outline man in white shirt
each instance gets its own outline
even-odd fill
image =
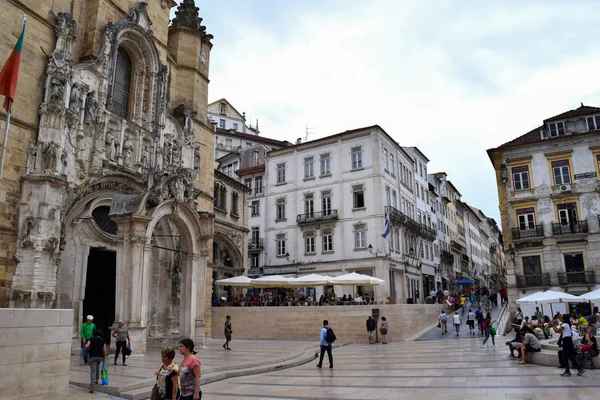
[[[455,327],[457,337],[458,335],[459,337],[459,333],[462,322],[461,318],[457,311],[455,311],[455,313],[453,317],[453,323]]]
[[[442,332],[442,335],[447,334],[447,320],[448,318],[444,311],[442,310],[441,314],[439,316],[439,321]]]

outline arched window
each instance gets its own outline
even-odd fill
[[[114,81],[113,97],[112,106],[112,111],[120,116],[127,117],[129,109],[130,94],[132,71],[132,62],[127,52],[123,48],[118,49],[117,57]]]

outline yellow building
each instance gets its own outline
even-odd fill
[[[17,93],[13,109],[4,175],[0,190],[0,307],[74,308],[74,344],[83,315],[94,314],[96,325],[106,329],[119,319],[126,320],[134,347],[144,350],[149,341],[186,336],[202,340],[211,314],[206,312],[210,295],[214,173],[214,133],[207,123],[207,96],[211,41],[193,0],[183,0],[169,26],[169,11],[177,4],[172,0],[137,2],[133,0],[7,0],[0,16],[0,61],[3,65],[15,43],[23,13],[28,15]]]

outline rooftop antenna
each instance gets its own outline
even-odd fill
[[[307,126],[309,125],[305,125],[305,143],[308,139],[308,136],[316,134],[315,132],[311,132],[311,130],[315,130],[317,128],[312,128]]]

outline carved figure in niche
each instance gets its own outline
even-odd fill
[[[150,155],[149,152],[149,146],[146,144],[145,143],[142,150],[141,163],[142,167],[145,168],[149,168]]]
[[[128,167],[130,167],[131,166],[132,156],[134,149],[134,147],[130,137],[129,136],[125,136],[123,147],[124,165]]]
[[[75,82],[72,87],[71,90],[69,108],[69,109],[77,114],[80,110],[82,102],[81,98],[82,92],[79,82]]]
[[[183,202],[185,197],[185,187],[182,176],[176,175],[169,183],[169,189],[170,195],[178,201]]]
[[[57,23],[55,27],[55,31],[57,38],[55,49],[55,52],[67,52],[70,56],[71,48],[71,44],[76,40],[77,36],[77,24],[70,14],[61,12],[57,16]]]
[[[106,157],[106,159],[113,161],[114,161],[116,154],[117,141],[115,138],[113,129],[109,128],[106,133],[105,141],[106,153],[105,151]]]
[[[37,155],[37,143],[33,141],[32,140],[29,144],[27,152],[27,164],[26,169],[27,173],[33,173],[35,169],[35,163]]]
[[[48,142],[44,147],[42,153],[42,170],[49,172],[55,172],[57,165],[57,153],[58,145],[53,142]]]
[[[84,123],[89,125],[94,123],[96,119],[96,115],[97,109],[98,104],[95,98],[95,91],[92,91],[87,94],[86,101],[84,119]]]
[[[178,167],[181,166],[181,148],[179,144],[180,143],[174,143],[172,149],[172,164]]]
[[[163,150],[163,165],[164,167],[170,165],[171,156],[172,148],[172,144],[166,141],[165,142]]]
[[[194,151],[194,168],[195,170],[199,170],[200,168],[200,153],[199,148],[195,148]]]
[[[64,97],[64,79],[62,78],[53,77],[50,82],[51,86],[50,99],[51,102],[59,105],[63,105]]]
[[[27,216],[29,217],[26,217],[23,224],[22,233],[22,241],[27,242],[31,240],[31,234],[32,234],[35,227],[35,218],[31,216]]]

